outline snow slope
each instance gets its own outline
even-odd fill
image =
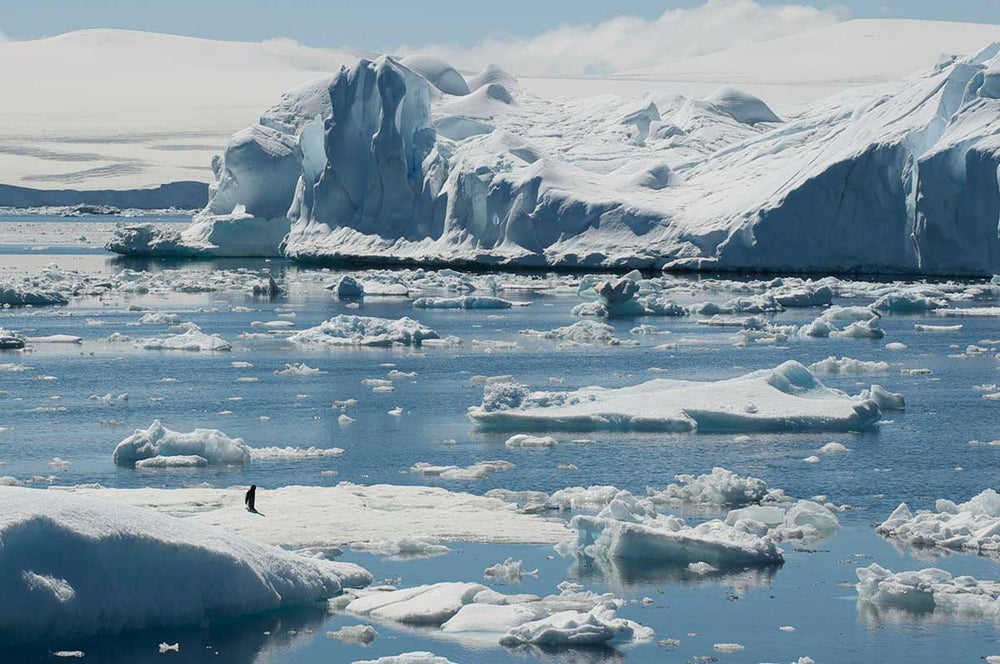
[[[722,84],[732,85],[762,97],[781,111],[839,93],[846,89],[892,82],[933,65],[940,54],[961,54],[1000,38],[1000,26],[988,24],[890,19],[857,19],[838,23],[771,40],[739,46],[719,52],[642,69],[617,73],[610,78],[620,85],[644,85],[633,94],[649,89],[665,92],[706,95]],[[526,81],[526,87],[534,91],[534,87]]]
[[[472,80],[481,87],[454,96],[390,57],[362,61],[290,92],[260,117],[260,124],[235,135],[215,168],[217,179],[209,205],[179,237],[144,228],[126,228],[108,246],[119,253],[246,254],[247,236],[261,238],[260,253],[313,261],[358,260],[535,266],[874,272],[989,275],[1000,270],[1000,188],[999,181],[1000,49],[995,43],[970,56],[947,59],[904,80],[827,99],[781,122],[762,99],[727,87],[703,99],[654,93],[640,99],[614,97],[541,99],[522,91],[516,80],[493,67]],[[288,228],[288,236],[276,247],[273,240]],[[291,163],[298,162],[299,178],[290,176]],[[431,72],[450,71],[442,62]],[[290,200],[286,216],[278,212]]]
[[[0,493],[5,508],[0,523],[0,640],[5,643],[113,633],[130,629],[198,624],[215,617],[244,615],[294,605],[308,604],[340,594],[344,588],[370,584],[371,576],[358,566],[304,557],[154,511],[66,493],[4,486]]]
[[[262,43],[223,42],[172,35],[94,28],[31,41],[0,41],[0,89],[5,90],[0,112],[0,183],[42,189],[131,189],[178,181],[209,181],[211,158],[218,153],[234,130],[249,123],[285,89],[334,70],[358,57],[357,53],[306,48],[280,39]]]

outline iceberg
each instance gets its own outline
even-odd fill
[[[181,233],[134,226],[121,229],[107,246],[120,253],[242,255],[283,255],[303,261],[372,260],[406,263],[757,271],[865,272],[991,276],[1000,270],[998,152],[1000,48],[995,43],[969,56],[947,58],[907,78],[833,96],[781,119],[758,97],[727,87],[704,99],[651,92],[640,97],[540,98],[522,89],[513,77],[492,67],[467,81],[447,63],[426,56],[366,58],[291,90],[255,124],[237,132],[213,165],[216,178],[207,207]],[[784,298],[791,303],[811,301],[805,293]]]
[[[245,465],[251,462],[251,451],[241,438],[230,438],[219,430],[197,429],[187,434],[167,429],[156,419],[147,429],[138,429],[130,436],[121,441],[114,450],[113,457],[115,464],[119,466],[159,467],[172,466],[196,466],[210,463],[217,464]],[[200,458],[203,464],[195,460]]]
[[[868,603],[879,609],[894,609],[916,614],[938,612],[955,615],[964,619],[977,618],[1000,619],[1000,583],[979,580],[970,576],[953,576],[946,571],[934,568],[895,573],[878,565],[855,569],[858,579],[856,586],[859,603]]]
[[[395,320],[381,318],[350,315],[338,315],[316,326],[297,333],[287,338],[292,343],[308,346],[391,346],[396,345],[419,346],[425,340],[439,339],[439,335],[433,330],[408,317]]]
[[[987,489],[964,503],[957,504],[949,500],[940,499],[936,502],[935,511],[922,510],[914,514],[905,503],[901,503],[884,522],[875,529],[878,534],[889,539],[918,549],[922,548],[939,549],[943,551],[969,551],[992,555],[1000,554],[1000,495],[994,489]]]
[[[733,379],[711,382],[659,379],[629,387],[614,389],[590,387],[570,392],[532,392],[525,386],[514,383],[497,383],[486,385],[482,404],[469,409],[469,417],[483,428],[543,431],[577,431],[610,430],[729,432],[842,431],[860,431],[874,427],[882,415],[878,403],[871,398],[855,399],[842,392],[825,387],[807,368],[797,362],[789,361],[771,370],[758,371]]]
[[[0,642],[11,643],[105,635],[133,629],[195,625],[214,618],[234,617],[296,605],[307,605],[341,594],[344,588],[370,584],[372,576],[355,565],[308,558],[221,531],[145,509],[58,491],[8,487],[0,487],[5,508],[0,523],[3,553],[0,557],[0,589],[5,600],[0,606]]]

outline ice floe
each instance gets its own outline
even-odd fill
[[[876,532],[894,541],[916,548],[934,548],[946,551],[969,551],[996,555],[1000,550],[1000,495],[994,489],[987,489],[966,502],[957,504],[951,500],[940,499],[935,502],[935,511],[921,510],[913,514],[905,503],[901,503],[886,520],[877,527]]]
[[[0,641],[19,642],[112,634],[127,629],[195,625],[213,617],[237,616],[309,603],[338,595],[345,588],[370,584],[371,575],[354,565],[307,558],[196,523],[147,510],[65,492],[9,487],[0,488],[5,509],[0,519],[0,536],[4,543],[0,564],[0,585],[5,600],[0,606]]]
[[[807,368],[790,360],[774,369],[754,372],[741,377],[713,382],[701,382],[660,379],[629,387],[614,389],[591,387],[571,392],[532,392],[525,386],[513,383],[487,384],[481,405],[469,409],[469,415],[479,426],[497,429],[546,430],[751,431],[840,431],[863,430],[873,427],[881,416],[878,404],[870,398],[854,399],[842,392],[824,387]]]

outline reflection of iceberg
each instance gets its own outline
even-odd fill
[[[716,569],[703,572],[692,570],[690,565],[667,561],[635,560],[597,557],[592,558],[584,554],[575,554],[568,571],[569,577],[579,579],[602,580],[616,593],[625,594],[647,585],[661,586],[666,585],[692,586],[717,585],[734,588],[739,595],[751,590],[770,586],[781,564],[739,568]]]
[[[280,661],[276,654],[304,646],[315,638],[315,633],[328,617],[326,607],[288,609],[227,621],[207,621],[204,625],[179,629],[154,629],[122,633],[112,639],[98,638],[73,642],[75,647],[85,652],[85,661],[96,661],[108,664],[133,664],[150,660],[151,645],[161,642],[180,643],[185,653],[223,653],[227,664],[251,664],[262,661]],[[0,661],[9,662],[36,661],[50,659],[52,647],[47,643],[40,646],[25,646],[0,649]]]

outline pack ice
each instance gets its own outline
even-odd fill
[[[182,233],[145,226],[123,226],[107,246],[123,254],[285,255],[302,260],[369,259],[411,262],[742,270],[749,269],[990,275],[1000,270],[1000,188],[998,184],[1000,111],[1000,46],[993,44],[970,56],[946,58],[905,80],[839,94],[780,120],[762,100],[729,88],[702,99],[652,92],[642,97],[538,98],[520,89],[516,79],[492,66],[468,82],[446,63],[430,58],[363,60],[289,91],[251,127],[238,131],[212,165],[216,178],[208,205]]]
[[[771,370],[762,370],[731,379],[711,382],[659,379],[633,386],[615,389],[588,387],[570,392],[531,392],[527,386],[512,382],[486,384],[482,404],[469,409],[469,416],[482,427],[498,429],[563,430],[609,430],[733,432],[740,431],[856,431],[873,428],[881,417],[880,407],[876,400],[864,394],[857,398],[824,386],[806,367],[795,361],[788,361]]]
[[[0,641],[7,643],[114,633],[125,630],[197,624],[213,618],[244,615],[289,606],[309,604],[341,594],[345,587],[360,587],[372,582],[369,573],[354,565],[307,558],[188,521],[151,511],[92,498],[38,489],[0,487],[4,510],[0,518],[0,596]]]

